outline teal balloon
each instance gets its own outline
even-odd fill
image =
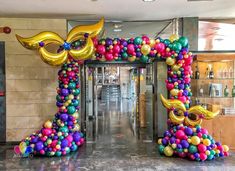
[[[73,106],[68,106],[67,109],[68,114],[72,114],[76,112],[76,108]]]
[[[212,155],[208,155],[207,158],[207,160],[212,160],[214,156]]]
[[[183,47],[187,47],[188,45],[188,38],[184,37],[180,37],[178,41]]]
[[[182,151],[183,153],[183,149],[181,148],[177,148],[177,150],[176,148],[177,152],[181,153]]]
[[[146,63],[148,62],[148,56],[144,55],[142,55],[140,59],[141,62]]]
[[[62,126],[64,127],[61,127],[60,126],[59,131],[65,133],[69,132],[68,127],[66,126]],[[61,137],[63,137],[62,135]]]
[[[134,44],[136,45],[140,45],[142,42],[142,38],[140,37],[136,37],[134,40]]]
[[[163,145],[159,145],[158,149],[160,154],[163,154],[164,152],[164,148],[165,148]]]
[[[177,52],[178,52],[182,49],[182,45],[178,42],[174,42],[172,46],[172,49]]]
[[[122,53],[122,58],[125,59],[129,58],[128,57],[128,54],[125,52]]]
[[[75,89],[73,93],[73,95],[77,96],[78,95],[80,94],[80,89]]]
[[[68,87],[70,89],[75,89],[76,87],[76,83],[72,83],[74,82],[70,83],[69,82]]]
[[[193,145],[190,145],[189,150],[189,152],[193,154],[197,152],[197,147]]]
[[[72,105],[76,107],[79,106],[79,101],[77,100],[73,100],[73,101]]]
[[[57,94],[56,99],[58,102],[63,102],[63,100],[62,100],[60,95],[58,95]]]
[[[167,46],[169,46],[171,43],[169,39],[166,39],[162,42]]]
[[[60,156],[62,155],[61,151],[58,151],[54,154],[59,157]]]

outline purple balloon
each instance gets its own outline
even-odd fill
[[[165,131],[164,136],[165,138],[166,136],[170,137],[171,135],[169,131]]]
[[[68,140],[67,139],[63,139],[61,142],[61,148],[64,148],[68,146]]]
[[[180,89],[184,89],[184,84],[179,84],[178,87]]]
[[[72,121],[68,121],[67,125],[69,126],[73,126],[73,122]]]
[[[181,144],[183,148],[188,148],[189,147],[189,143],[185,140],[183,140],[182,139]]]
[[[57,102],[56,103],[57,107],[62,107],[63,105],[63,103]]]
[[[64,89],[66,88],[62,89],[61,90],[61,95],[63,96],[67,96],[69,93],[68,89]]]
[[[106,46],[109,46],[113,44],[113,43],[112,39],[108,38],[107,38],[105,42]]]
[[[182,54],[180,53],[177,57],[178,60],[182,60],[184,58]]]
[[[125,47],[128,45],[127,41],[123,40],[122,40],[121,44]]]
[[[40,138],[36,136],[35,138],[31,139],[31,141],[30,142],[35,144],[36,143],[38,142],[38,138]]]
[[[186,129],[185,127],[184,133],[185,131],[186,135],[191,136],[193,134],[193,130],[191,128],[187,127]]]
[[[67,121],[68,119],[68,114],[64,113],[60,114],[60,119],[63,121]]]
[[[171,144],[175,143],[175,139],[176,140],[173,136],[172,138],[171,136],[170,141]]]
[[[141,52],[136,52],[136,57],[141,57],[142,56]]]
[[[164,138],[162,140],[162,144],[165,146],[169,145],[168,144],[168,140]]]
[[[177,144],[177,148],[180,149],[182,149],[182,145],[181,144]]]
[[[35,150],[38,151],[42,150],[44,146],[42,141],[40,141],[36,143],[35,146]]]
[[[73,140],[76,142],[80,141],[80,139],[81,137],[79,132],[75,132],[73,135]]]

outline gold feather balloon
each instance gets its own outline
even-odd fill
[[[92,39],[100,34],[103,28],[104,23],[104,19],[102,18],[98,23],[91,25],[77,26],[72,29],[68,34],[66,40],[62,39],[58,34],[53,32],[47,31],[42,32],[32,37],[26,38],[24,38],[18,35],[16,35],[17,40],[26,48],[31,49],[33,50],[38,49],[40,55],[42,60],[46,63],[50,65],[57,66],[62,64],[66,62],[68,58],[68,55],[72,56],[74,59],[79,60],[85,60],[91,58],[93,53],[94,53],[94,45]],[[45,47],[50,44],[56,44],[62,46],[63,48],[60,52],[56,53],[52,53],[47,51]],[[71,49],[71,43],[77,40],[81,40],[85,39],[86,43],[85,46],[80,49]]]

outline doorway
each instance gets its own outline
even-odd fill
[[[119,138],[127,143],[135,141],[153,142],[155,138],[155,134],[154,130],[155,126],[154,120],[155,116],[154,109],[154,93],[153,70],[153,64],[145,64],[137,63],[133,64],[127,63],[106,63],[86,63],[81,70],[81,74],[84,76],[81,81],[82,83],[81,103],[83,101],[81,114],[82,128],[86,135],[87,143],[96,143],[101,141],[103,143],[112,141],[113,137]]]

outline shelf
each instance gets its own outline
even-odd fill
[[[194,98],[199,98],[203,99],[201,98],[208,99],[221,99],[219,98],[224,99],[226,98],[227,100],[228,98],[231,99],[235,98],[235,97],[230,96],[228,97],[217,97],[203,96],[191,96]]]

